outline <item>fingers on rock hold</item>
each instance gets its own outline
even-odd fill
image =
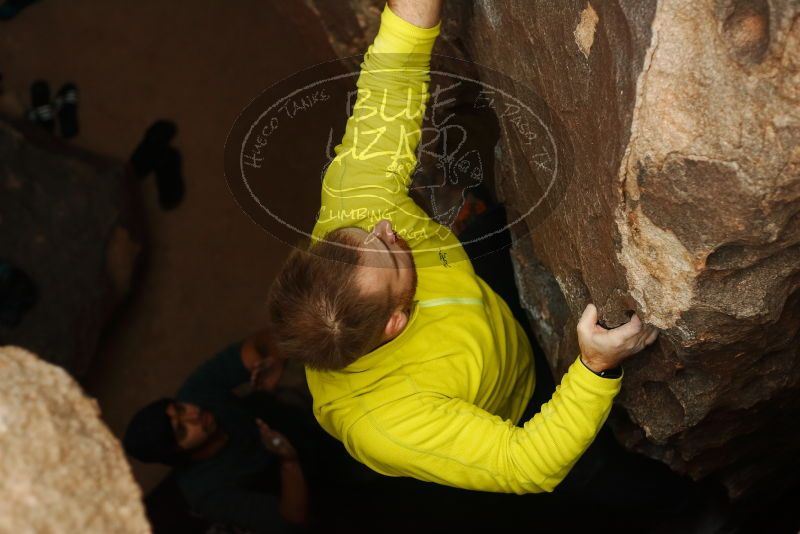
[[[597,323],[598,316],[597,309],[593,303],[589,303],[584,310],[580,319],[577,326],[579,330],[590,332]]]

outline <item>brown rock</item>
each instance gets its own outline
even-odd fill
[[[613,423],[622,442],[697,478],[718,475],[733,496],[800,481],[800,434],[793,423],[800,414],[800,4],[790,0],[678,0],[671,2],[543,2],[478,0],[448,4],[441,48],[454,50],[513,79],[515,83],[483,70],[484,81],[517,95],[527,93],[533,126],[526,131],[499,93],[493,105],[502,129],[496,188],[514,213],[526,215],[515,227],[518,280],[540,341],[556,375],[560,375],[578,353],[574,330],[577,318],[588,301],[598,305],[603,323],[611,328],[625,321],[632,310],[663,331],[656,345],[626,364],[626,378]],[[371,8],[375,1],[362,0],[355,11]],[[349,39],[329,26],[333,41]]]
[[[379,0],[362,0],[350,3],[346,6],[339,0],[305,0],[306,3],[318,17],[329,37],[329,41],[337,55],[341,58],[362,55],[377,33],[380,19],[379,15],[385,3]],[[354,59],[353,65],[360,63]]]
[[[96,401],[84,396],[80,388],[63,369],[44,362],[25,350],[14,347],[1,347],[0,352],[0,489],[0,532],[72,533],[147,533],[151,531],[146,519],[139,489],[135,482],[119,443],[100,419]]]
[[[532,248],[520,239],[517,255],[525,281],[525,300],[547,303],[530,308],[551,362],[560,372],[577,354],[572,331],[581,308],[590,300],[598,304],[607,326],[620,324],[630,309],[663,331],[657,346],[628,363],[621,402],[631,421],[617,413],[617,431],[624,442],[698,478],[714,473],[720,476],[734,496],[767,484],[797,482],[797,460],[791,451],[800,447],[800,434],[787,429],[786,421],[800,411],[798,335],[800,324],[800,178],[798,171],[800,108],[796,92],[798,73],[798,5],[788,2],[673,2],[639,3],[634,11],[625,3],[595,3],[599,20],[590,54],[566,37],[573,23],[581,27],[586,4],[576,4],[572,16],[541,4],[524,9],[493,6],[504,25],[538,29],[474,51],[476,59],[528,82],[547,102],[542,115],[555,112],[566,124],[567,137],[558,139],[557,146],[572,146],[574,157],[561,179],[568,183],[561,204],[546,218],[527,222]],[[513,208],[525,210],[508,184],[530,182],[523,151],[516,149],[513,129],[505,138],[507,159],[512,160],[501,187]],[[552,274],[562,295],[553,299],[553,284],[536,283],[543,270]],[[568,316],[542,313],[564,301],[571,312]],[[526,63],[510,61],[511,46],[525,51]],[[476,20],[477,27],[488,29],[489,21]]]

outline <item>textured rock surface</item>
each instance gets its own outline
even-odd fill
[[[544,2],[477,0],[449,4],[441,50],[455,50],[520,82],[514,88],[501,78],[484,80],[515,93],[532,90],[531,111],[541,126],[531,139],[509,115],[500,94],[493,106],[503,129],[496,187],[514,212],[525,213],[539,203],[515,228],[518,281],[541,343],[556,375],[561,374],[578,353],[573,327],[586,302],[597,303],[606,326],[619,325],[631,309],[663,331],[658,344],[627,364],[620,411],[612,418],[618,435],[626,444],[697,478],[712,474],[724,481],[732,495],[798,482],[800,433],[793,424],[800,412],[800,4],[790,0],[676,0],[672,1]],[[328,25],[338,50],[361,48],[374,29],[350,24],[347,31]],[[382,2],[364,0],[349,2],[355,23]]]
[[[141,493],[133,478],[119,443],[99,418],[99,410],[95,401],[84,396],[80,388],[63,369],[44,362],[25,350],[13,347],[1,347],[0,352],[0,506],[0,532],[17,533],[150,533],[141,499]]]
[[[37,289],[38,301],[15,328],[0,328],[0,342],[22,346],[78,375],[84,372],[95,351],[100,334],[116,306],[127,292],[141,244],[135,221],[134,197],[122,165],[72,147],[28,125],[23,125],[24,133],[8,123],[0,121],[0,258],[8,260],[28,274]]]

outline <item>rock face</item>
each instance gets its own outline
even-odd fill
[[[40,533],[150,533],[141,499],[141,492],[136,484],[119,443],[101,421],[96,403],[83,395],[79,387],[63,369],[44,362],[25,350],[13,347],[1,347],[0,352],[0,488],[0,532]]]
[[[558,377],[578,353],[574,331],[578,315],[588,301],[598,305],[604,325],[615,327],[632,311],[662,331],[657,344],[626,364],[626,381],[612,422],[621,441],[694,477],[718,476],[733,497],[800,481],[800,434],[793,422],[800,416],[800,4],[791,0],[566,1],[546,2],[478,0],[448,3],[441,50],[455,51],[514,80],[487,72],[485,81],[512,94],[528,93],[533,131],[522,129],[498,90],[492,105],[503,130],[497,159],[496,190],[512,211],[525,216],[513,227],[518,280],[541,345]],[[334,23],[327,26],[340,51],[355,42],[361,48],[375,30],[365,25],[342,32]],[[352,23],[382,1],[350,1]],[[323,0],[308,0],[324,15]]]
[[[79,375],[85,371],[95,351],[100,334],[116,306],[127,293],[141,244],[136,219],[135,199],[121,164],[72,147],[29,125],[20,125],[20,129],[0,120],[0,259],[25,273],[35,286],[36,302],[16,325],[0,324],[0,342],[23,346]]]

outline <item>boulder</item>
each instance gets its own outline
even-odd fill
[[[442,40],[437,49],[482,64],[481,79],[496,88],[490,103],[503,133],[496,154],[495,191],[509,206],[518,283],[539,341],[557,379],[578,354],[575,323],[588,301],[597,304],[603,325],[614,328],[633,312],[662,331],[656,344],[626,364],[624,386],[611,421],[621,442],[697,479],[713,475],[725,483],[732,497],[800,482],[800,434],[792,424],[800,415],[800,4],[791,0],[562,1],[550,2],[477,0],[447,3]],[[337,16],[350,20],[345,31],[332,18],[323,20],[338,50],[362,49],[375,32],[365,15],[383,2],[355,0]],[[512,95],[528,103],[523,114],[509,106]],[[325,0],[307,0],[324,14]]]
[[[62,368],[46,363],[24,349],[3,346],[0,350],[0,487],[0,532],[82,533],[89,534],[126,533],[135,534],[150,533],[139,491],[119,442],[100,419],[98,406],[94,400],[86,397],[72,378]]]

